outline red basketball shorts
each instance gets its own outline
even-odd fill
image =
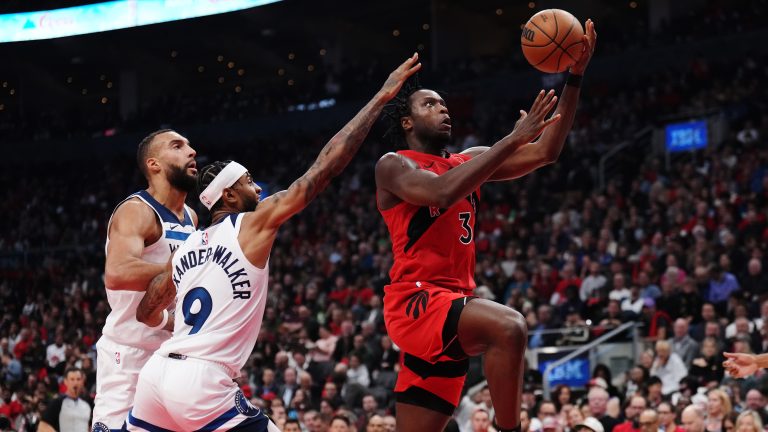
[[[401,357],[401,368],[394,388],[397,402],[424,407],[451,416],[459,402],[470,360],[459,344],[457,332],[459,319],[464,306],[475,297],[423,282],[394,283],[385,287],[384,314],[388,335],[403,353]]]

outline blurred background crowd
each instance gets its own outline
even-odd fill
[[[571,432],[589,416],[599,420],[592,432],[728,432],[759,432],[767,427],[768,375],[762,372],[738,381],[724,374],[722,351],[764,353],[768,348],[768,110],[768,59],[764,47],[735,46],[733,36],[764,34],[765,1],[691,1],[691,9],[652,27],[648,20],[621,15],[651,6],[641,1],[620,14],[626,21],[596,20],[600,38],[594,65],[588,70],[574,127],[559,161],[517,181],[485,185],[478,213],[476,294],[521,310],[529,323],[529,348],[583,344],[626,322],[637,322],[641,348],[627,370],[612,370],[604,364],[591,364],[592,378],[585,388],[556,387],[549,397],[542,390],[542,373],[534,367],[526,371],[522,432]],[[0,113],[0,139],[7,152],[28,155],[2,164],[0,182],[0,430],[34,431],[56,396],[66,392],[65,371],[76,367],[84,373],[83,398],[95,393],[95,345],[109,310],[103,284],[105,226],[116,203],[144,185],[130,152],[139,141],[128,134],[170,125],[189,138],[198,153],[198,164],[233,158],[244,164],[269,193],[286,187],[305,170],[345,118],[344,103],[359,107],[398,62],[377,61],[370,52],[365,58],[335,62],[318,77],[286,86],[288,67],[279,75],[281,84],[227,91],[198,84],[190,92],[158,91],[143,99],[132,116],[124,116],[112,101],[94,116],[88,108],[36,110],[8,102]],[[393,393],[400,353],[387,336],[382,313],[382,297],[392,259],[388,234],[374,203],[373,167],[379,156],[393,149],[377,127],[348,169],[314,203],[283,226],[272,252],[268,303],[259,340],[238,383],[254,404],[267,408],[280,428],[318,432],[328,430],[395,431]],[[422,73],[422,85],[444,91],[455,124],[452,151],[492,143],[512,130],[519,109],[526,109],[534,92],[543,85],[562,87],[556,77],[542,83],[511,50],[465,58]],[[653,150],[647,130],[675,120],[715,115],[722,126],[721,138],[704,149],[671,157]],[[451,427],[464,431],[488,431],[494,412],[478,358],[472,362],[465,394]],[[641,73],[615,76],[613,66],[647,52],[676,55],[663,49],[677,46],[688,54],[672,63],[643,64]],[[290,126],[257,133],[227,132],[262,119]],[[615,145],[630,141],[605,174],[597,161]],[[104,134],[128,136],[128,151],[108,150]],[[291,128],[298,115],[325,116],[321,125]],[[332,98],[337,106],[311,112],[306,104]],[[105,153],[79,151],[77,145],[94,141]],[[436,40],[422,45],[427,64]],[[241,18],[207,18],[219,26]],[[154,28],[137,37],[149,41],[159,29]],[[488,14],[504,17],[513,13],[492,9]],[[49,50],[72,49],[47,42]],[[0,47],[18,54],[24,46]],[[287,14],[278,5],[267,14]],[[203,225],[208,215],[197,205]],[[519,16],[533,13],[525,6]]]

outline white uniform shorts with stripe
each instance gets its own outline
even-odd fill
[[[268,430],[270,422],[261,410],[250,404],[232,378],[233,372],[221,364],[172,354],[172,358],[155,354],[147,363],[141,372],[134,401],[134,406],[128,416],[127,431],[165,432],[170,431],[193,431],[208,432],[233,430],[261,432]]]
[[[116,343],[106,336],[102,336],[96,344],[97,352],[97,378],[96,397],[94,403],[92,431],[97,432],[120,431],[123,427],[130,409],[133,405],[133,401],[139,374],[142,368],[152,355],[152,352]]]

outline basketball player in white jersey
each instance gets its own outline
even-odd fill
[[[269,255],[278,229],[285,221],[308,205],[351,160],[386,103],[395,96],[404,82],[419,69],[418,56],[414,54],[391,74],[379,92],[350,122],[327,143],[313,165],[285,191],[281,191],[259,203],[259,189],[245,167],[235,162],[216,162],[203,168],[198,176],[201,202],[212,212],[212,225],[205,230],[193,233],[175,253],[165,270],[151,282],[137,312],[137,319],[150,326],[161,327],[170,319],[166,306],[176,298],[176,319],[172,338],[164,343],[141,371],[133,407],[128,415],[128,431],[272,431],[278,428],[247,401],[234,381],[253,349],[262,323],[267,293]]]
[[[197,222],[196,213],[184,204],[188,191],[194,190],[196,182],[195,152],[186,138],[171,130],[164,129],[154,132],[140,142],[137,153],[137,162],[149,185],[147,189],[134,193],[118,204],[109,220],[106,247],[105,283],[111,310],[97,345],[97,389],[92,428],[94,432],[116,431],[122,428],[132,405],[139,372],[154,351],[171,335],[172,325],[150,328],[136,320],[136,310],[150,281],[162,270],[172,254],[195,229]]]

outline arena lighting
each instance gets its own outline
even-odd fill
[[[117,0],[108,2],[51,10],[6,14],[0,15],[0,43],[48,39],[108,31],[212,15],[247,9],[281,1],[282,0]]]
[[[287,107],[287,112],[302,111],[313,111],[319,109],[331,108],[336,105],[336,101],[334,98],[324,99],[314,103],[291,105]]]

